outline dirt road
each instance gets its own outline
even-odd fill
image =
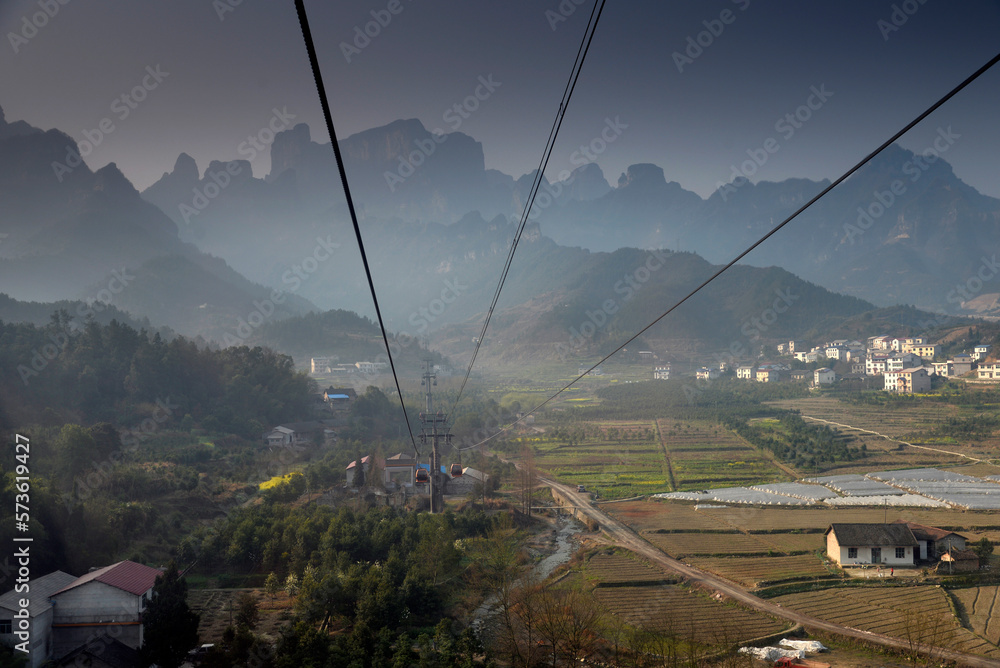
[[[807,627],[863,640],[906,651],[910,651],[910,645],[904,640],[832,623],[793,611],[752,595],[733,583],[685,564],[670,557],[638,535],[623,523],[592,506],[586,493],[578,493],[575,488],[541,477],[542,482],[556,489],[583,513],[597,521],[614,542],[639,554],[653,562],[680,574],[689,581],[719,592],[748,606],[774,616],[792,621]],[[941,659],[976,668],[1000,668],[1000,661],[974,655],[934,647],[933,654]]]

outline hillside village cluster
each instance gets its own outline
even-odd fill
[[[737,365],[722,360],[717,367],[701,367],[695,372],[698,380],[712,380],[731,373],[740,379],[767,382],[793,381],[810,383],[813,387],[828,386],[842,379],[883,377],[883,390],[895,393],[910,394],[930,391],[933,378],[972,377],[982,380],[1000,380],[1000,362],[989,361],[992,347],[988,344],[976,345],[972,351],[954,355],[952,359],[940,360],[941,345],[931,343],[924,337],[904,337],[874,336],[863,343],[857,340],[835,340],[811,347],[802,341],[794,340],[776,345],[777,358],[790,358],[805,363],[827,363],[831,365],[811,370],[795,370],[785,361]],[[654,365],[653,379],[670,379],[671,364]]]

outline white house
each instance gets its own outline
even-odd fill
[[[405,487],[412,487],[414,483],[414,479],[417,463],[415,459],[410,455],[401,452],[386,458],[383,472],[384,482],[388,489],[393,483]]]
[[[654,379],[669,380],[671,368],[669,364],[665,365],[659,365],[654,367]]]
[[[751,365],[744,365],[738,367],[736,371],[736,375],[738,379],[752,380],[755,378],[756,372],[756,368]]]
[[[814,371],[814,376],[813,381],[815,386],[824,385],[828,385],[834,383],[836,379],[836,374],[832,369],[826,368],[822,368]]]
[[[830,560],[842,566],[864,564],[884,564],[890,566],[913,566],[915,552],[918,548],[918,544],[911,531],[905,524],[876,524],[834,523],[826,530],[827,555]]]
[[[847,354],[847,348],[838,345],[828,347],[824,350],[824,354],[827,358],[836,360],[845,359]]]
[[[19,592],[15,589],[0,597],[0,643],[9,647],[20,645],[28,650],[26,667],[36,668],[53,658],[53,647],[52,630],[53,608],[49,599],[52,594],[62,589],[74,581],[76,577],[61,571],[56,571],[29,581],[27,592]],[[28,599],[27,618],[18,618],[21,609],[19,603],[24,598]],[[20,628],[26,624],[27,628]]]
[[[717,379],[720,375],[719,369],[714,368],[702,367],[697,370],[696,375],[697,379],[702,380],[710,380]]]
[[[911,353],[901,353],[887,358],[885,372],[896,372],[907,368],[911,368],[922,364],[921,358]]]
[[[987,380],[1000,379],[1000,363],[994,363],[990,364],[980,364],[978,368],[978,378],[980,379]]]
[[[299,439],[297,433],[292,429],[282,426],[278,426],[264,436],[264,440],[267,445],[275,447],[289,446],[295,444]]]
[[[989,356],[992,346],[989,344],[982,344],[974,347],[974,351],[972,355],[973,359],[978,362],[984,359]]]

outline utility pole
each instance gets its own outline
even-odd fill
[[[430,509],[432,513],[443,511],[443,491],[444,481],[441,474],[440,465],[439,444],[442,440],[446,443],[450,443],[452,437],[447,426],[447,416],[440,411],[435,413],[433,408],[432,387],[436,385],[436,377],[430,360],[425,360],[425,369],[421,383],[425,388],[425,412],[420,413],[421,431],[420,437],[422,444],[431,443],[430,469]]]

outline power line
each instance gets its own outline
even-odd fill
[[[540,186],[570,99],[574,90],[591,43],[606,0],[597,0],[594,5],[560,102],[557,113],[545,145],[539,165],[535,173],[517,229],[496,289],[466,373],[449,414],[453,413],[462,396],[497,304],[512,263],[515,251],[527,222],[530,211]]]
[[[528,416],[542,408],[641,335],[713,281],[841,183],[852,175],[932,113],[994,66],[1000,61],[1000,52],[994,57],[942,97],[864,158],[737,256],[718,270],[698,286],[602,359],[572,380],[547,399],[526,413],[520,418],[479,443],[460,449],[466,450],[478,447],[504,433],[523,421]]]
[[[299,20],[327,127],[357,240],[360,253],[386,350],[387,355],[414,452],[419,458],[420,454],[410,423],[395,367],[384,322],[380,308],[356,212],[350,190],[342,156],[339,146],[320,68],[303,0],[295,0]]]

